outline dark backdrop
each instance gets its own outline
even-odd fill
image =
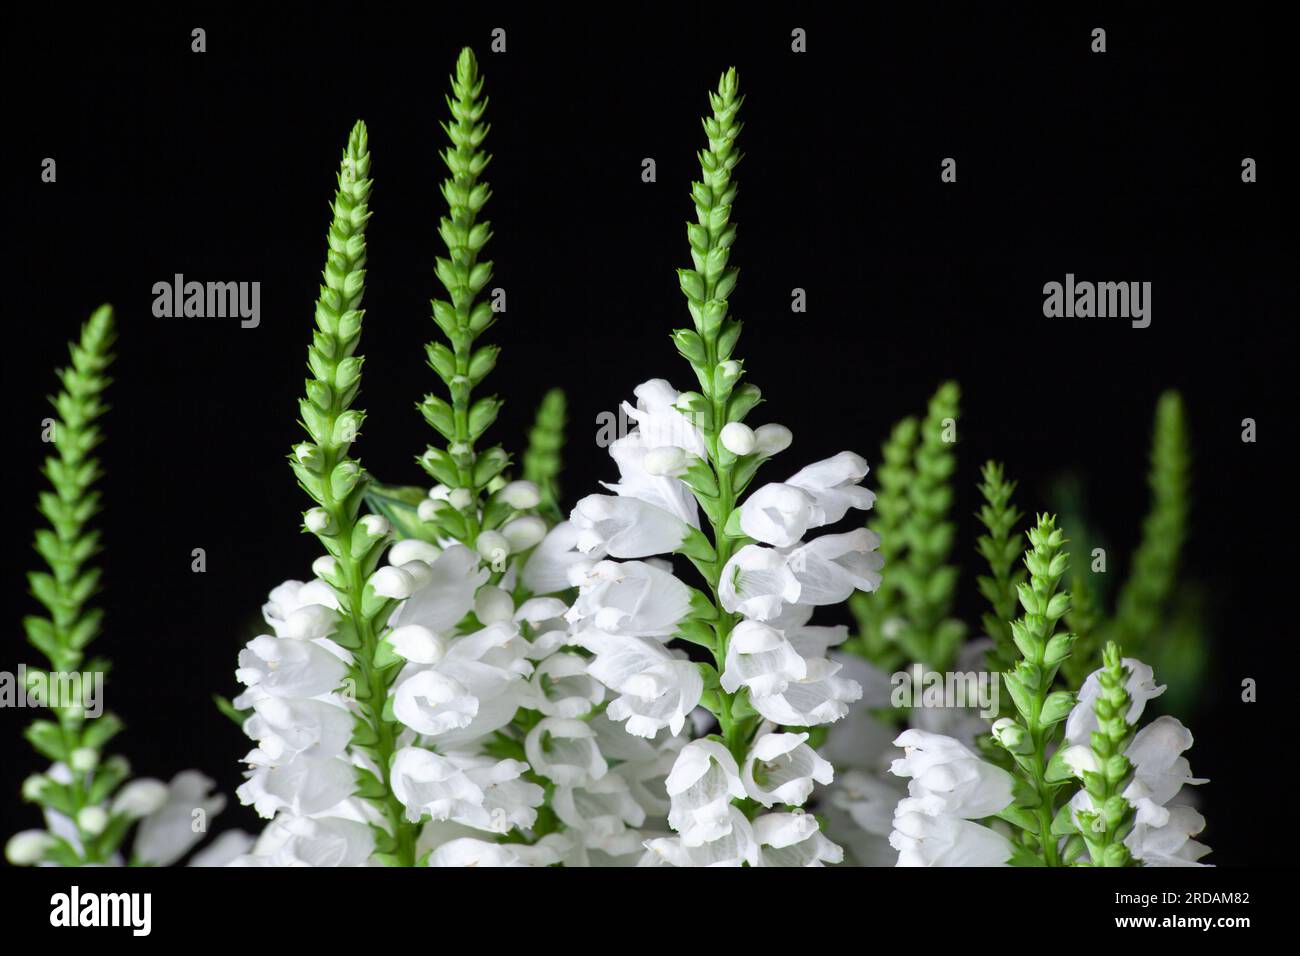
[[[1293,250],[1283,251],[1280,28],[1253,15],[1069,16],[931,10],[913,22],[851,12],[702,18],[691,8],[636,7],[619,17],[560,12],[398,18],[354,6],[337,21],[321,7],[240,17],[156,12],[16,20],[8,30],[6,337],[1,362],[7,426],[3,668],[33,657],[20,638],[36,494],[43,398],[77,324],[102,300],[116,304],[122,331],[104,457],[107,631],[98,648],[116,660],[107,700],[130,724],[118,743],[142,774],[199,766],[233,794],[247,740],[208,700],[235,691],[234,660],[271,585],[306,574],[315,547],[297,529],[305,502],[287,467],[338,156],[354,119],[368,121],[375,177],[367,301],[364,463],[386,482],[420,481],[413,459],[430,436],[412,403],[438,383],[423,363],[436,252],[444,89],[460,45],[478,51],[490,96],[495,283],[508,290],[508,315],[490,335],[505,351],[488,384],[509,400],[492,436],[518,450],[538,398],[553,383],[568,389],[572,421],[564,485],[568,504],[614,470],[593,439],[596,418],[650,376],[689,381],[667,332],[689,321],[672,270],[688,262],[683,228],[708,88],[734,63],[746,93],[734,311],[748,323],[738,351],[770,403],[755,418],[790,424],[797,441],[770,477],[849,446],[876,461],[881,438],[948,376],[964,386],[958,503],[967,619],[981,610],[971,582],[978,464],[991,454],[1006,460],[1026,510],[1053,508],[1052,480],[1075,471],[1112,546],[1112,573],[1123,572],[1143,515],[1150,414],[1162,388],[1183,389],[1193,430],[1196,504],[1185,567],[1205,587],[1214,638],[1212,672],[1192,725],[1210,842],[1221,865],[1272,860],[1274,816],[1252,811],[1272,772],[1290,640],[1285,623],[1294,523],[1286,449],[1293,443]],[[1069,272],[1088,279],[1152,281],[1154,324],[1043,318],[1041,285]],[[154,319],[151,285],[180,271],[189,279],[262,282],[262,326],[245,331],[236,320]],[[0,713],[5,832],[35,822],[15,795],[19,779],[40,765],[17,739],[28,712]],[[1238,701],[1243,677],[1262,680],[1260,704]],[[507,28],[508,53],[488,53],[489,30]],[[1108,29],[1108,53],[1089,53],[1091,27]],[[789,30],[808,29],[809,53],[790,53]],[[942,157],[958,159],[958,183],[939,183]],[[1259,443],[1240,442],[1241,418],[1259,420]],[[807,289],[808,313],[790,314],[791,288]],[[1257,159],[1260,182],[1240,182],[1242,157]],[[58,160],[56,185],[38,181],[45,156]],[[207,29],[207,53],[189,52],[193,26]],[[207,550],[207,574],[189,570],[194,547]],[[641,182],[642,158],[657,160],[657,183]],[[235,806],[226,821],[257,825],[251,811]]]

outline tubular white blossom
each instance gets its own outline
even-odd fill
[[[698,457],[706,457],[706,447],[699,429],[674,406],[681,394],[665,380],[652,379],[636,387],[634,391],[637,401],[635,409],[626,403],[621,406],[630,419],[634,421],[647,449],[668,446],[678,447]]]
[[[779,724],[806,726],[832,722],[846,716],[848,704],[861,698],[862,690],[856,681],[838,676],[841,664],[813,654],[824,654],[829,642],[842,639],[838,629],[805,627],[796,623],[791,633],[797,634],[805,656],[785,634],[770,625],[745,619],[737,624],[729,637],[721,686],[729,693],[734,693],[742,686],[749,687],[752,706],[765,718]]]
[[[1013,845],[1002,834],[973,822],[952,816],[935,816],[917,812],[895,813],[889,844],[899,851],[898,866],[982,867],[1007,865],[1013,853]]]
[[[682,846],[692,848],[716,841],[731,834],[736,820],[731,800],[743,798],[746,794],[735,759],[720,742],[706,738],[690,741],[680,752],[665,782],[671,805],[667,821],[680,835]]]
[[[698,844],[688,844],[684,837],[662,837],[645,840],[646,852],[638,862],[638,866],[711,867],[739,867],[747,863],[751,866],[759,866],[759,849],[751,823],[737,807],[729,806],[715,828],[723,834],[710,841]]]
[[[328,650],[312,642],[291,638],[276,638],[264,635],[254,638],[240,653],[236,677],[258,696],[267,695],[289,698],[315,697],[332,691],[339,686],[346,674],[346,664]],[[237,699],[236,706],[244,706]]]
[[[609,769],[595,740],[596,732],[583,720],[555,717],[545,717],[530,730],[525,739],[525,752],[534,771],[560,785],[574,787],[601,779]]]
[[[809,530],[837,522],[843,518],[849,508],[869,509],[874,501],[874,493],[857,485],[868,474],[865,460],[851,452],[842,452],[832,458],[807,466],[785,482],[767,484],[752,493],[742,506],[740,520],[742,530],[756,540],[781,547],[795,546]]]
[[[756,620],[765,621],[777,617],[785,603],[793,604],[799,600],[800,584],[788,566],[788,555],[780,551],[756,545],[746,545],[730,558],[723,570],[719,581],[718,594],[725,610]]]
[[[703,693],[703,679],[697,665],[652,639],[590,631],[578,635],[578,641],[595,656],[588,666],[588,673],[619,695],[607,706],[606,713],[611,721],[626,721],[627,732],[639,737],[653,738],[664,726],[674,735],[681,732],[687,717],[698,705]]]
[[[768,483],[750,494],[740,509],[740,525],[745,534],[758,541],[782,547],[795,545],[813,525],[815,501],[806,491],[788,484]]]
[[[904,731],[893,743],[904,748],[905,757],[893,761],[890,772],[897,776],[910,778],[908,785],[909,797],[899,802],[898,813],[919,812],[933,816],[948,815],[969,819],[978,819],[994,815],[1011,804],[1014,780],[1006,771],[981,759],[958,741],[950,737],[914,728]]]
[[[1098,729],[1095,706],[1101,691],[1099,676],[1101,668],[1091,673],[1085,680],[1078,693],[1076,703],[1067,719],[1064,739],[1072,744],[1090,744],[1091,734]],[[1166,685],[1156,685],[1152,668],[1137,659],[1125,658],[1121,661],[1129,675],[1125,685],[1132,704],[1126,716],[1127,723],[1134,726],[1139,721],[1148,701],[1164,693]]]
[[[690,529],[689,525],[674,514],[635,498],[604,495],[589,495],[578,502],[569,519],[578,529],[577,548],[586,554],[596,551],[618,558],[640,558],[673,552],[680,546]]]
[[[647,446],[644,435],[635,430],[627,436],[616,440],[610,446],[610,453],[619,469],[621,480],[617,483],[600,483],[618,496],[639,500],[675,516],[691,527],[699,528],[698,506],[692,492],[677,476],[687,468],[694,456],[689,452],[677,446]]]
[[[538,664],[531,683],[533,692],[532,703],[535,709],[548,716],[575,718],[590,713],[593,707],[603,702],[605,695],[604,685],[588,673],[588,661],[575,653],[560,652],[551,654]]]
[[[836,864],[843,862],[844,850],[821,834],[817,819],[810,814],[800,813],[768,813],[757,818],[753,824],[754,835],[760,846],[758,866],[777,867],[824,867],[827,863]]]
[[[551,594],[568,589],[570,567],[577,564],[586,565],[604,555],[586,555],[576,549],[580,529],[569,520],[556,524],[527,559],[521,574],[521,581],[528,590],[535,594]]]
[[[691,611],[691,591],[670,572],[642,561],[601,561],[585,570],[580,580],[580,593],[566,616],[576,633],[591,627],[610,634],[667,638],[674,634],[679,623]]]
[[[403,747],[395,756],[391,772],[393,793],[405,807],[408,820],[416,823],[427,814],[434,820],[451,820],[478,829],[500,833],[508,832],[512,827],[531,827],[536,818],[536,808],[543,801],[544,793],[541,787],[519,780],[528,765],[518,761],[453,755],[442,756],[419,747]]]
[[[390,622],[394,627],[410,624],[421,625],[436,633],[447,633],[472,610],[477,589],[490,577],[488,569],[480,566],[479,556],[462,545],[453,545],[444,550],[429,568],[429,577],[395,612]]]
[[[806,745],[809,735],[805,733],[768,733],[758,738],[751,747],[743,768],[743,781],[749,796],[767,808],[780,803],[791,806],[802,806],[814,790],[814,782],[829,785],[835,776],[831,764]],[[768,842],[759,833],[758,838],[760,843]]]

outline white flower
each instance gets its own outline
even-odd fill
[[[393,714],[400,722],[421,734],[439,737],[439,746],[457,746],[490,733],[510,722],[528,690],[520,678],[531,671],[531,665],[523,656],[527,648],[514,622],[501,622],[452,640],[444,656],[433,666],[407,670],[396,684],[393,700]]]
[[[521,579],[525,587],[534,594],[552,594],[569,588],[569,568],[576,564],[589,564],[592,557],[577,550],[579,528],[571,522],[565,521],[555,525],[524,563]]]
[[[634,797],[625,777],[616,772],[610,772],[596,780],[589,780],[579,786],[557,786],[552,804],[557,817],[569,828],[583,834],[585,845],[609,850],[628,833],[628,829],[642,826],[647,813]]]
[[[653,738],[664,726],[674,735],[681,732],[687,717],[698,705],[703,693],[703,678],[697,665],[652,639],[591,631],[579,635],[580,643],[597,656],[588,664],[588,673],[619,695],[607,706],[606,715],[613,721],[626,721],[627,732],[639,737]]]
[[[351,795],[355,789],[354,767],[341,757],[320,757],[299,753],[285,763],[273,766],[257,766],[248,774],[245,782],[236,791],[242,804],[252,804],[259,815],[268,819],[284,808],[296,815],[313,815],[330,809]]]
[[[405,600],[413,594],[418,585],[418,578],[403,568],[386,566],[376,570],[370,577],[368,582],[378,596],[392,599]]]
[[[517,553],[525,551],[541,542],[548,532],[546,523],[542,518],[532,515],[525,515],[511,520],[502,527],[501,532],[508,544],[512,553]]]
[[[413,561],[420,561],[427,565],[432,566],[442,552],[435,546],[428,542],[414,538],[398,540],[392,544],[387,553],[388,563],[401,567]]]
[[[677,517],[691,527],[699,528],[698,507],[695,497],[687,485],[675,476],[685,471],[692,459],[692,454],[676,446],[648,446],[641,431],[634,431],[627,436],[616,440],[610,445],[609,450],[619,469],[621,480],[617,483],[601,483],[609,490],[621,497],[639,500]]]
[[[646,840],[644,844],[647,850],[637,865],[642,866],[705,867],[739,867],[746,863],[753,867],[759,865],[759,849],[752,826],[741,811],[734,806],[728,808],[716,827],[722,834],[711,841],[689,845],[685,837],[663,837]]]
[[[1012,802],[1013,778],[1006,771],[981,759],[954,738],[910,728],[894,740],[895,745],[904,748],[905,757],[893,761],[890,770],[896,776],[911,778],[908,785],[909,798],[900,801],[896,814],[917,812],[933,816],[946,815],[969,819],[979,819],[997,814]]]
[[[1137,732],[1125,753],[1133,766],[1133,777],[1122,795],[1135,810],[1134,825],[1124,841],[1134,858],[1148,866],[1202,866],[1197,861],[1211,849],[1190,838],[1202,831],[1206,820],[1192,808],[1184,806],[1168,806],[1185,785],[1199,785],[1207,781],[1193,776],[1183,752],[1192,747],[1193,736],[1176,718],[1162,715]],[[1100,771],[1100,762],[1091,747],[1091,735],[1098,727],[1094,706],[1100,694],[1099,670],[1088,677],[1067,720],[1065,745],[1060,757],[1077,777],[1085,770]],[[1138,660],[1126,658],[1122,661],[1130,674],[1125,686],[1132,702],[1125,721],[1135,725],[1149,700],[1163,694],[1165,687],[1155,683],[1152,669]],[[1085,789],[1078,791],[1070,802],[1076,824],[1080,811],[1101,812]]]
[[[474,608],[475,615],[484,626],[512,620],[515,612],[512,598],[503,588],[491,585],[483,585],[478,591],[475,597]]]
[[[1208,781],[1192,776],[1189,763],[1181,754],[1193,745],[1193,736],[1175,717],[1164,715],[1142,728],[1135,736],[1126,753],[1133,765],[1134,777],[1124,794],[1125,798],[1136,805],[1145,800],[1163,807],[1186,785],[1198,785]]]
[[[821,833],[816,816],[801,813],[768,813],[757,818],[753,824],[754,835],[760,846],[758,866],[777,867],[822,867],[827,863],[838,864],[844,860],[844,851]]]
[[[1163,867],[1184,866],[1206,866],[1196,861],[1211,851],[1209,847],[1190,838],[1203,831],[1206,822],[1203,816],[1192,807],[1182,805],[1169,808],[1164,824],[1156,827],[1138,820],[1124,842],[1131,854],[1145,866]]]
[[[639,561],[600,561],[586,570],[580,578],[580,594],[565,617],[578,629],[589,625],[605,633],[667,638],[674,634],[679,623],[691,610],[690,589],[669,572],[648,563]]]
[[[630,419],[636,422],[642,441],[647,449],[668,446],[678,447],[698,457],[706,457],[706,447],[699,429],[674,406],[681,395],[666,380],[652,379],[634,388],[637,403],[634,409],[625,402],[622,407]]]
[[[967,820],[947,815],[937,816],[916,812],[895,813],[890,843],[899,853],[898,866],[980,867],[1006,865],[1013,853],[1013,847],[1008,839],[996,831]]]
[[[792,432],[785,426],[774,423],[769,423],[761,426],[755,430],[756,445],[755,452],[765,458],[771,457],[788,448],[792,441]]]
[[[738,457],[748,455],[754,451],[756,444],[755,432],[748,426],[740,422],[730,422],[722,427],[719,437],[724,448]]]
[[[719,581],[719,596],[725,610],[734,613],[739,612],[748,618],[763,621],[776,617],[780,613],[783,603],[795,603],[799,597],[799,583],[788,567],[788,555],[781,551],[756,545],[747,545],[739,550],[725,565]]]
[[[869,509],[874,501],[873,493],[857,485],[867,473],[866,461],[851,452],[842,452],[834,457],[808,466],[783,483],[766,484],[750,495],[741,508],[740,524],[745,533],[756,540],[782,547],[794,546],[810,530],[840,521],[849,508]]]
[[[879,536],[863,527],[847,533],[824,535],[791,551],[788,558],[788,567],[798,583],[797,603],[818,606],[838,604],[846,600],[856,590],[873,591],[880,585],[883,559],[876,551],[880,543]]]
[[[497,498],[519,511],[522,511],[537,507],[541,500],[540,490],[534,482],[523,480],[516,480],[508,483],[497,492]]]
[[[113,816],[124,816],[133,820],[147,816],[163,807],[168,800],[169,790],[167,784],[153,778],[142,778],[130,782],[121,789],[113,800],[111,812]]]
[[[578,529],[577,548],[584,553],[596,552],[618,558],[639,558],[673,552],[678,548],[691,527],[674,514],[635,498],[604,495],[589,495],[580,500],[571,513],[570,520]]]
[[[238,858],[249,852],[254,842],[254,836],[239,830],[227,830],[220,834],[193,855],[187,865],[194,868],[223,867],[229,865]]]
[[[430,855],[427,865],[431,867],[545,867],[560,862],[560,855],[554,850],[554,844],[545,839],[534,845],[520,844],[501,844],[468,837],[461,837],[442,844]]]
[[[281,697],[304,698],[327,694],[339,686],[348,670],[343,661],[326,649],[310,641],[291,638],[277,638],[263,635],[255,638],[240,652],[236,677],[239,681],[263,694]]]
[[[874,493],[859,486],[869,470],[865,460],[854,452],[844,451],[832,457],[809,465],[787,480],[785,484],[806,491],[814,500],[813,527],[828,525],[841,520],[850,508],[865,510],[872,508],[875,498]]]
[[[794,806],[801,806],[812,793],[815,782],[827,785],[833,781],[833,767],[805,743],[810,735],[806,733],[768,733],[758,738],[751,747],[743,768],[743,781],[748,795],[767,808],[779,803]],[[759,834],[759,843],[765,842]]]
[[[891,829],[893,812],[901,796],[896,784],[892,784],[875,775],[855,770],[837,776],[835,787],[831,798],[834,806],[847,812],[857,826],[868,833],[887,838]]]
[[[459,623],[473,607],[475,595],[479,586],[486,582],[490,574],[488,569],[480,566],[478,555],[462,545],[453,545],[444,550],[428,568],[428,577],[393,614],[390,624],[395,627],[411,624],[421,625],[436,633],[445,633]]]
[[[76,825],[82,831],[92,837],[97,837],[106,829],[110,819],[106,810],[97,804],[82,808],[76,815]]]
[[[205,834],[207,823],[225,807],[225,795],[209,793],[215,782],[195,769],[177,773],[167,786],[166,801],[139,823],[132,847],[132,855],[136,861],[155,866],[168,866],[183,857]],[[196,828],[194,823],[201,820],[204,826]]]
[[[536,807],[541,804],[544,794],[542,788],[518,779],[528,765],[512,760],[494,761],[490,758],[451,754],[444,757],[419,747],[403,747],[395,756],[391,772],[393,793],[404,806],[408,821],[417,822],[427,813],[433,820],[450,820],[478,829],[505,834],[513,827],[531,827],[536,818]]]
[[[1099,677],[1101,668],[1088,675],[1079,691],[1076,703],[1066,721],[1065,740],[1072,744],[1089,744],[1092,733],[1098,729],[1095,706],[1101,692]],[[1160,696],[1166,689],[1166,685],[1156,685],[1152,668],[1136,659],[1124,658],[1122,662],[1129,673],[1126,688],[1131,700],[1131,705],[1125,721],[1131,725],[1136,725],[1142,714],[1148,701]]]
[[[370,827],[358,821],[335,816],[317,817],[281,815],[270,824],[255,848],[255,854],[263,865],[282,867],[353,867],[367,864],[374,849],[374,838]]]
[[[326,757],[341,754],[350,742],[354,719],[345,708],[334,703],[313,699],[300,699],[266,696],[253,703],[254,713],[244,724],[245,733],[258,742],[257,756],[249,761],[258,764],[275,764],[301,752]]]
[[[767,624],[746,620],[737,624],[729,637],[724,670],[719,680],[725,692],[733,693],[743,685],[750,689],[752,706],[759,714],[777,724],[807,726],[833,722],[848,714],[848,704],[861,698],[863,688],[855,681],[838,676],[841,664],[822,657],[804,657],[784,634]],[[820,633],[832,629],[802,628],[801,641],[809,651],[825,651],[827,637]]]
[[[416,672],[399,684],[393,698],[393,714],[399,722],[421,734],[435,735],[467,727],[478,713],[479,699],[466,687],[453,677],[436,669]],[[501,675],[501,680],[506,680],[505,675]]]
[[[326,582],[318,580],[306,583],[290,579],[272,590],[262,609],[264,618],[277,637],[293,636],[302,638],[320,636],[324,634],[305,635],[294,630],[301,628],[301,624],[289,627],[289,620],[297,610],[308,609],[308,614],[298,621],[325,617],[324,613],[316,609],[336,610],[338,606],[337,599],[332,589]],[[336,616],[330,614],[329,619],[332,623]]]
[[[1060,759],[1074,776],[1082,780],[1084,773],[1098,773],[1101,769],[1100,761],[1090,746],[1082,744],[1074,744],[1062,748],[1060,752]]]
[[[55,843],[55,837],[44,830],[31,829],[15,833],[7,842],[5,848],[5,857],[10,864],[17,866],[31,865],[40,862],[48,851]]]
[[[812,526],[815,501],[812,496],[800,488],[780,483],[768,483],[750,494],[740,509],[740,525],[745,534],[756,540],[781,547],[795,545]]]
[[[525,739],[525,751],[533,771],[560,785],[577,786],[599,779],[606,774],[608,767],[595,740],[596,731],[582,720],[547,716],[537,723],[528,733]]]
[[[743,620],[736,625],[729,636],[724,669],[720,677],[721,686],[728,693],[735,694],[742,685],[748,687],[753,695],[762,696],[780,693],[792,682],[807,678],[807,664],[781,632],[768,625],[753,620]]]
[[[413,663],[420,664],[435,664],[445,656],[448,641],[426,627],[419,625],[407,625],[396,628],[388,634],[387,640],[397,655]]]
[[[750,544],[739,550],[724,567],[719,584],[719,596],[725,609],[761,621],[771,620],[781,614],[784,605],[800,604],[811,606],[831,605],[843,602],[856,590],[872,591],[879,586],[883,559],[875,550],[879,544],[879,537],[865,528],[846,533],[824,535],[809,543],[788,549],[775,549]]]
[[[514,618],[521,628],[521,632],[530,631],[533,638],[523,653],[530,661],[541,661],[552,655],[563,645],[569,642],[569,625],[564,618],[569,606],[554,596],[528,599],[516,610]]]
[[[671,803],[667,822],[679,833],[682,845],[689,848],[718,840],[731,834],[735,820],[731,800],[745,797],[746,793],[734,756],[720,743],[707,737],[689,742],[679,753],[665,784]]]
[[[553,653],[539,664],[532,679],[533,706],[545,715],[569,718],[582,717],[604,700],[605,688],[597,679],[588,674],[586,659],[574,653]]]

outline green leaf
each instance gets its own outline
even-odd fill
[[[242,728],[244,723],[252,712],[251,710],[243,710],[236,708],[228,698],[218,694],[213,694],[212,699],[218,710],[230,719],[238,726]]]

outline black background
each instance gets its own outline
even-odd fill
[[[796,437],[769,479],[847,447],[876,460],[887,429],[951,376],[963,384],[958,511],[968,621],[982,609],[973,587],[977,465],[991,455],[1006,460],[1025,510],[1052,509],[1051,480],[1076,471],[1122,574],[1143,514],[1151,411],[1162,388],[1183,389],[1193,430],[1195,511],[1185,567],[1207,589],[1215,653],[1191,752],[1218,865],[1276,861],[1278,816],[1256,809],[1281,760],[1280,700],[1289,694],[1292,512],[1294,249],[1283,249],[1282,29],[1236,5],[1230,15],[1077,13],[932,8],[908,21],[878,12],[751,12],[710,19],[691,7],[636,6],[616,16],[575,11],[409,14],[314,5],[236,16],[145,7],[131,14],[25,16],[7,27],[6,340],[1,359],[5,416],[4,670],[36,656],[21,640],[40,457],[40,424],[66,342],[100,301],[116,305],[121,330],[104,461],[107,631],[96,647],[115,661],[106,700],[130,725],[117,744],[143,775],[200,767],[232,795],[249,742],[210,702],[212,692],[233,693],[237,648],[255,633],[265,592],[287,577],[305,577],[316,548],[298,529],[306,501],[287,468],[338,157],[355,118],[368,121],[373,166],[361,459],[383,481],[414,484],[424,477],[412,461],[432,435],[412,406],[439,383],[423,361],[434,278],[446,80],[462,44],[478,52],[489,95],[494,282],[508,291],[508,314],[489,336],[505,348],[488,385],[508,400],[492,436],[517,452],[539,396],[554,383],[569,391],[571,425],[564,480],[567,504],[615,475],[594,437],[595,419],[652,376],[691,386],[667,332],[689,321],[672,269],[688,263],[684,229],[708,89],[734,63],[745,94],[733,312],[747,322],[738,352],[768,401],[751,420],[788,423]],[[1122,319],[1044,319],[1041,286],[1070,272],[1082,279],[1153,282],[1153,325],[1138,331]],[[261,282],[261,327],[244,330],[236,320],[154,319],[152,285],[179,273],[196,280]],[[42,766],[17,736],[31,713],[0,712],[5,833],[37,823],[17,797],[18,780]],[[1260,680],[1261,703],[1239,702],[1242,678]],[[508,53],[488,53],[490,29],[507,29]],[[235,805],[223,822],[257,827],[252,811]],[[1108,29],[1108,53],[1089,53],[1092,27]],[[808,313],[790,314],[791,288],[807,289]],[[939,161],[957,158],[958,183],[940,183]],[[1258,160],[1259,183],[1240,182],[1242,157]],[[789,52],[794,26],[808,29],[808,53]],[[1259,421],[1258,444],[1240,442],[1242,418]],[[58,183],[40,183],[42,158],[57,159]],[[207,29],[207,53],[190,53],[192,27]],[[192,548],[206,549],[207,573],[190,572]],[[656,159],[657,183],[640,181],[644,157]]]

